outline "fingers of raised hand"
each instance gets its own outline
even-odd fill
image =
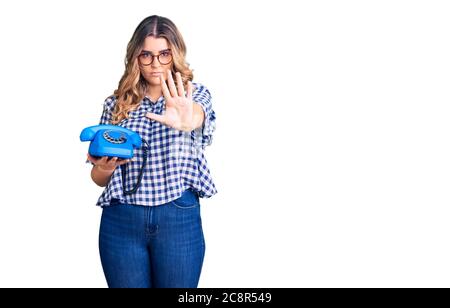
[[[163,94],[167,102],[171,97],[171,95],[168,88],[163,76],[161,74],[160,78],[160,82]],[[170,74],[170,72],[167,73]]]
[[[193,86],[191,81],[188,82],[187,91],[187,97],[189,101],[192,101],[192,98]]]
[[[168,86],[170,90],[170,93],[172,97],[176,97],[178,96],[177,89],[175,85],[175,83],[173,79],[172,74],[170,70],[169,69],[167,73],[168,79]]]
[[[185,97],[185,92],[183,84],[182,77],[180,72],[177,72],[176,75],[177,84],[178,88],[178,95],[181,97]]]

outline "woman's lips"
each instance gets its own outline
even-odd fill
[[[161,72],[154,72],[150,73],[151,76],[158,77],[163,73]]]

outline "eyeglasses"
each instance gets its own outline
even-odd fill
[[[153,63],[155,57],[157,58],[161,65],[165,65],[169,64],[172,60],[172,54],[169,48],[165,50],[161,51],[158,55],[154,55],[147,51],[143,51],[138,57],[142,65],[147,66]]]

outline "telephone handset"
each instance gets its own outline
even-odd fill
[[[89,148],[89,153],[93,156],[101,156],[116,157],[124,159],[129,159],[133,157],[133,152],[134,148],[141,148],[142,140],[138,133],[122,127],[114,125],[96,125],[85,128],[80,135],[80,141],[91,141]]]
[[[112,157],[116,157],[124,159],[129,159],[133,157],[133,150],[136,148],[140,148],[143,142],[147,145],[143,147],[143,162],[138,177],[136,185],[130,190],[126,190],[125,184],[127,164],[120,166],[122,173],[123,194],[127,195],[135,193],[140,185],[142,178],[144,169],[147,159],[149,146],[147,142],[139,136],[139,134],[128,129],[114,125],[97,125],[84,128],[80,135],[80,141],[91,141],[89,148],[89,154],[93,156],[97,156],[101,157],[105,156]]]

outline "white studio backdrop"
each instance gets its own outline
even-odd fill
[[[88,145],[77,140],[81,129],[98,123],[104,99],[116,88],[123,71],[126,46],[135,28],[143,18],[155,14],[170,18],[180,28],[188,47],[188,61],[194,69],[195,81],[203,83],[211,90],[217,118],[217,129],[213,144],[206,153],[219,193],[201,204],[207,249],[200,287],[450,287],[449,210],[449,136],[450,28],[450,3],[443,1],[194,1],[5,1],[0,3],[0,72],[2,119],[0,234],[0,287],[106,287],[99,258],[97,243],[101,210],[94,205],[102,190],[90,180],[90,167],[84,163]]]

